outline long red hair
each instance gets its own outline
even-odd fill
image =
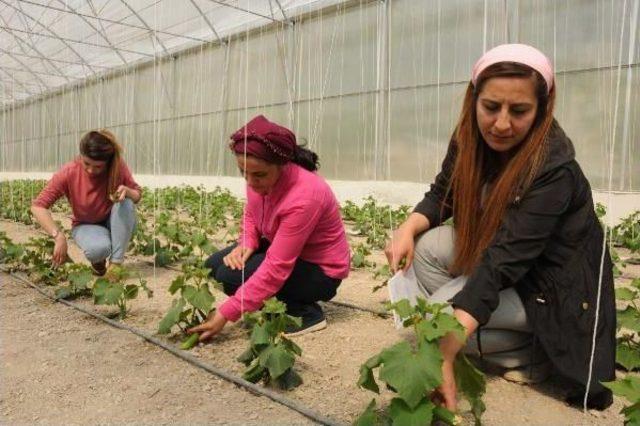
[[[454,224],[456,236],[455,255],[452,273],[469,275],[478,263],[484,250],[489,246],[495,235],[510,203],[527,191],[544,161],[547,147],[546,139],[553,122],[553,113],[555,94],[554,86],[548,93],[545,81],[537,72],[526,66],[517,63],[503,62],[492,65],[482,72],[477,81],[475,87],[470,83],[467,88],[454,139],[457,146],[457,155],[448,191],[452,191]],[[476,105],[484,84],[488,79],[497,77],[532,78],[538,102],[536,117],[530,131],[522,142],[516,147],[516,151],[504,167],[500,167],[497,155],[484,141],[478,128]],[[483,187],[487,182],[491,183],[483,201],[482,196]],[[498,173],[492,174],[495,169]]]

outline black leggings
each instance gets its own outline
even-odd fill
[[[334,297],[341,280],[333,278],[327,276],[318,265],[299,259],[295,263],[291,274],[282,287],[275,295],[277,299],[287,304],[289,314],[294,314],[306,305],[313,304],[318,301],[328,301]],[[232,270],[223,263],[223,258],[238,245],[234,244],[210,256],[205,263],[205,267],[211,269],[210,276],[222,284],[225,294],[233,296],[242,283],[242,270]],[[259,247],[249,258],[245,264],[244,277],[246,281],[258,268],[265,258],[267,249],[269,245],[268,241],[262,240]]]

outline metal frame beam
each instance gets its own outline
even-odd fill
[[[290,21],[286,14],[285,13],[284,9],[281,4],[281,1],[279,0],[275,0],[285,20],[285,21],[290,22]]]
[[[123,63],[125,65],[129,64],[128,63],[125,58],[121,54],[119,49],[114,46],[110,39],[106,36],[106,32],[100,30],[89,21],[86,17],[79,15],[77,11],[73,8],[61,0],[56,0],[61,3],[70,10],[76,15],[78,16],[98,34],[103,38],[116,54]],[[89,4],[95,15],[95,10],[91,1],[88,1]]]
[[[4,72],[11,80],[13,82],[17,85],[21,87],[25,93],[30,96],[34,94],[33,92],[20,81],[15,78],[15,76],[14,76],[3,69],[0,68],[0,70]],[[11,85],[9,84],[4,82],[4,80],[0,80],[0,82],[1,82],[7,85]]]
[[[27,70],[21,68],[7,67],[9,66],[0,65],[0,69],[7,71],[18,72],[31,73],[52,77],[60,78],[64,77],[70,84],[71,80],[66,76],[60,76],[59,74],[55,74],[41,71]]]
[[[77,51],[58,35],[52,30],[45,25],[41,23],[23,10],[21,10],[10,4],[5,0],[0,0],[0,2],[4,3],[18,12],[22,15],[30,19],[50,33],[61,42],[71,50],[90,71],[94,75],[96,74],[93,68]]]
[[[195,9],[199,12],[201,16],[215,36],[220,44],[224,44],[224,43],[215,29],[213,25],[194,0],[190,0]]]
[[[72,65],[84,66],[86,64],[76,62],[59,59],[53,58],[47,58],[49,61],[54,62],[62,63]],[[14,52],[12,52],[12,54],[17,56],[30,58],[31,59],[42,59],[41,57],[22,53]],[[115,67],[94,64],[93,67],[105,69],[112,69]]]
[[[269,16],[265,15],[246,9],[234,5],[228,4],[219,0],[209,0],[209,1],[220,5],[226,7],[240,11],[269,20],[273,22],[284,24],[288,24],[288,22],[279,20]]]
[[[152,35],[161,47],[165,55],[168,54],[168,51],[156,32],[156,31],[149,26],[146,22],[138,13],[138,12],[129,5],[126,0],[120,0],[122,4],[124,4],[136,17],[146,28],[149,32],[151,37]]]
[[[54,36],[42,33],[32,31],[28,31],[16,28],[0,26],[0,28],[10,32],[14,31],[27,34],[30,34],[41,37],[57,39],[65,42],[74,43],[96,47],[111,49],[115,51],[118,51],[136,54],[143,56],[150,57],[154,57],[155,55],[143,52],[101,44],[89,42],[81,40],[71,39],[63,37],[56,35]]]
[[[38,75],[34,74],[28,66],[23,62],[19,59],[13,55],[13,53],[0,48],[0,53],[2,53],[6,54],[21,65],[23,68],[24,66],[25,71],[31,74],[34,78],[35,79],[39,81],[45,89],[49,89],[50,88]]]
[[[97,16],[93,16],[81,13],[74,13],[70,11],[48,5],[39,4],[28,0],[17,0],[17,1],[47,9],[70,14],[81,16],[116,25],[120,25],[129,28],[144,30],[148,31],[149,28],[137,25],[125,23],[123,22]],[[156,33],[159,34],[182,38],[203,43],[209,42],[209,40],[171,32],[163,30],[155,30]]]
[[[68,83],[71,80],[63,73],[59,67],[52,62],[37,48],[36,48],[34,44],[26,41],[13,32],[4,30],[7,32],[18,41],[21,49],[25,54],[27,53],[22,46],[23,44],[26,45],[33,51],[40,55],[42,61],[48,63],[58,74],[58,76],[64,78]],[[0,18],[6,26],[6,22],[0,14]]]

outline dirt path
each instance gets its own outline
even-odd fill
[[[4,423],[30,423],[35,422],[64,424],[143,423],[183,424],[187,423],[296,424],[305,423],[306,419],[264,398],[258,398],[229,384],[220,381],[130,334],[116,330],[58,304],[51,304],[33,290],[10,282],[5,274],[0,279],[2,385],[0,411]],[[350,424],[375,395],[356,387],[359,366],[376,352],[402,339],[388,319],[334,305],[325,305],[329,326],[326,330],[296,338],[304,353],[295,366],[306,383],[286,394],[322,414]],[[565,390],[563,380],[553,379],[537,387],[520,386],[489,375],[485,400],[487,410],[483,418],[484,425],[545,425],[622,424],[622,418],[618,413],[623,405],[619,399],[605,412],[583,413],[564,404],[562,400]],[[143,262],[129,262],[129,267],[145,277],[155,292],[154,298],[140,297],[134,301],[125,323],[154,334],[158,323],[171,304],[172,297],[166,290],[178,272],[160,268],[154,268]],[[203,361],[239,375],[243,368],[235,359],[247,346],[246,330],[231,324],[209,344],[195,348],[192,353]],[[373,281],[369,272],[355,272],[341,286],[337,299],[379,308],[385,292],[370,293]],[[18,243],[36,234],[32,227],[0,221],[0,228]],[[90,299],[80,299],[76,302],[102,313],[109,313],[111,309],[93,305]],[[77,247],[72,247],[71,257],[78,258]],[[217,301],[225,300],[221,293],[215,293]]]
[[[2,361],[0,411],[3,424],[131,424],[135,423],[158,424],[264,424],[266,418],[270,423],[287,424],[310,424],[304,417],[264,397],[257,397],[185,363],[162,350],[129,333],[111,328],[105,324],[62,305],[54,303],[2,272],[0,276],[0,357]]]

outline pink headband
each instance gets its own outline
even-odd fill
[[[547,85],[548,93],[554,85],[553,68],[550,61],[543,53],[531,46],[523,44],[502,44],[486,52],[475,64],[472,71],[472,82],[475,87],[479,75],[487,68],[494,64],[502,62],[512,62],[526,65],[540,73],[545,80]]]

